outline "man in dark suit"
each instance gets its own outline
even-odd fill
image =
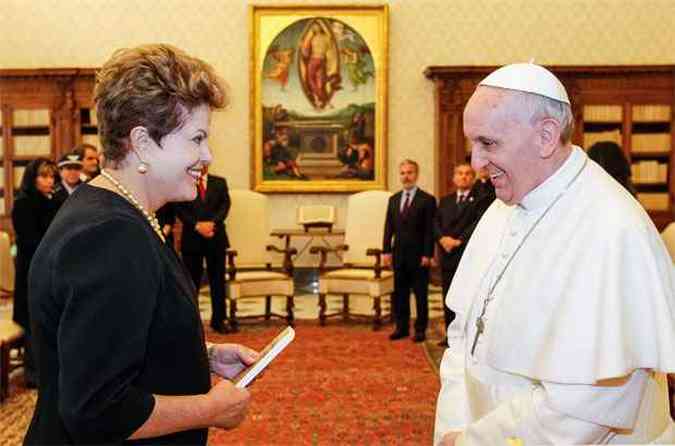
[[[489,174],[486,168],[483,168],[478,171],[478,177],[472,189],[475,196],[479,197],[482,202],[482,207],[486,210],[496,197],[495,189],[489,178]]]
[[[433,196],[418,188],[416,184],[419,170],[417,162],[405,159],[398,167],[403,190],[393,195],[389,201],[385,224],[383,246],[383,264],[393,266],[395,283],[394,298],[392,303],[393,313],[396,319],[396,329],[390,336],[391,341],[401,339],[409,335],[410,304],[410,291],[413,290],[416,300],[417,318],[415,322],[415,342],[425,341],[425,334],[428,323],[428,297],[429,269],[433,253],[432,222],[436,208],[436,201]]]
[[[442,198],[434,219],[433,230],[434,240],[438,243],[441,255],[443,302],[445,325],[446,329],[456,316],[445,304],[445,298],[467,243],[482,215],[494,199],[494,191],[490,197],[489,191],[490,185],[488,178],[486,183],[475,181],[475,172],[469,164],[464,163],[456,166],[454,170],[453,181],[457,191]],[[447,346],[447,336],[438,345]]]
[[[227,333],[227,327],[225,320],[226,314],[225,291],[225,265],[226,253],[229,243],[224,222],[228,214],[231,204],[226,179],[208,173],[208,167],[205,166],[197,186],[198,194],[195,200],[191,202],[180,203],[176,205],[176,213],[183,225],[181,244],[181,250],[183,261],[190,273],[197,290],[199,290],[203,271],[203,260],[206,259],[212,308],[211,327],[219,333]]]
[[[54,198],[61,203],[65,202],[68,197],[74,192],[76,188],[83,183],[80,177],[83,168],[83,164],[81,155],[75,152],[71,152],[64,155],[58,163],[60,181],[55,186]]]

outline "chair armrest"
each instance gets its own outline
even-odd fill
[[[349,250],[349,246],[345,244],[341,244],[333,247],[323,246],[312,246],[310,249],[310,253],[315,254],[323,252],[327,253],[331,252],[335,252],[336,253],[341,251],[345,251]]]
[[[309,249],[311,254],[320,254],[320,259],[319,270],[320,274],[326,270],[327,254],[331,252],[338,253],[342,251],[346,251],[349,249],[348,245],[341,244],[334,247],[320,246],[313,246]]]
[[[284,271],[288,274],[292,276],[294,267],[293,268],[292,256],[297,254],[297,248],[290,248],[282,249],[274,245],[267,245],[265,250],[284,254],[283,267]]]
[[[236,269],[235,258],[238,254],[237,250],[232,249],[228,249],[226,250],[227,262],[229,267],[228,270],[229,280],[235,280],[236,276]]]
[[[297,254],[297,249],[295,248],[282,249],[274,245],[267,245],[266,248],[267,251],[274,251],[274,252],[287,254],[292,256]]]
[[[383,253],[382,249],[374,248],[370,248],[366,250],[366,256],[375,256],[375,263],[373,269],[374,269],[375,277],[379,279],[381,276],[381,272],[383,268],[381,262],[381,257]]]

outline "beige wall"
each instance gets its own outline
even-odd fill
[[[421,163],[421,186],[432,191],[434,182],[433,121],[433,88],[421,73],[427,65],[501,64],[532,59],[543,64],[675,64],[675,0],[390,0],[389,183],[395,190],[397,183],[396,167],[401,158],[412,157]],[[212,145],[215,155],[213,171],[225,175],[234,188],[249,188],[248,71],[248,39],[247,2],[242,0],[2,0],[0,10],[0,68],[60,67],[98,67],[116,48],[151,42],[168,42],[208,61],[230,82],[233,103],[229,109],[214,116]],[[297,204],[324,203],[338,205],[340,222],[344,221],[345,195],[289,195],[274,195],[274,227],[293,226]],[[292,0],[254,3],[259,4],[323,4],[336,2]],[[347,4],[371,4],[380,2],[351,0]]]

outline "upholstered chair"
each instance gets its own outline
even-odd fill
[[[348,198],[344,244],[332,248],[317,246],[311,248],[310,253],[320,254],[319,305],[319,319],[321,325],[325,325],[327,317],[341,316],[345,319],[360,317],[349,312],[349,297],[373,299],[373,327],[376,331],[382,325],[382,298],[391,295],[394,289],[393,271],[383,268],[381,262],[383,233],[388,201],[391,194],[385,191],[367,191],[352,195]],[[331,314],[326,313],[327,307],[326,298],[327,294],[343,296],[343,311]],[[327,256],[331,251],[342,255],[343,266],[332,270],[326,267]]]
[[[226,221],[227,231],[231,247],[227,252],[228,298],[230,310],[230,325],[236,331],[238,327],[237,308],[238,301],[265,298],[265,310],[263,315],[249,315],[239,318],[263,318],[268,320],[272,317],[285,318],[291,326],[294,320],[294,287],[292,275],[293,267],[292,256],[298,252],[293,248],[285,250],[270,243],[269,212],[268,196],[255,192],[246,190],[231,190],[230,194],[232,205]],[[286,298],[286,315],[273,313],[271,303],[274,296]]]
[[[21,326],[10,320],[0,319],[0,404],[9,396],[9,377],[11,372],[15,369],[23,366],[23,341],[24,331]],[[19,354],[16,358],[12,359],[10,353],[12,349],[19,349]]]
[[[9,234],[3,231],[0,231],[0,295],[5,296],[12,296],[14,291],[14,285],[15,275],[14,262],[10,252],[11,244]]]
[[[0,320],[0,403],[8,397],[9,375],[12,370],[23,365],[23,351],[22,347],[23,335],[23,328],[11,320]],[[0,231],[0,296],[6,297],[13,296],[14,290],[14,283],[15,277],[14,262],[10,251],[11,247],[10,237],[7,232]],[[15,348],[19,350],[19,354],[16,359],[10,360],[10,351]]]

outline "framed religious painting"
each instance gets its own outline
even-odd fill
[[[250,6],[252,189],[262,192],[350,192],[386,188],[387,116],[388,6]]]

